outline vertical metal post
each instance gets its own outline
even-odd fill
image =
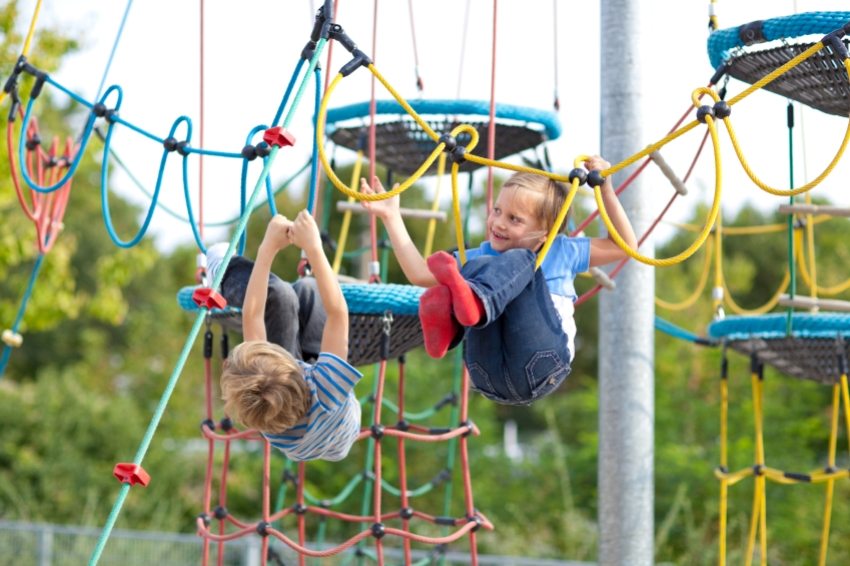
[[[617,289],[600,294],[599,381],[599,457],[598,478],[599,500],[599,563],[608,566],[640,566],[653,564],[654,441],[654,268],[632,260],[616,279]],[[645,28],[641,23],[649,21],[645,5],[637,0],[602,0],[600,25],[601,59],[601,153],[613,165],[639,150],[648,142],[642,136],[641,121],[648,114],[644,111],[641,67],[650,63],[641,53]],[[650,207],[645,206],[650,196],[638,178],[620,197],[639,238],[652,222]],[[654,245],[649,238],[641,247],[642,254],[654,256]],[[614,182],[622,181],[631,172],[631,168],[620,172]]]

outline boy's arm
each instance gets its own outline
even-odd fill
[[[395,255],[403,272],[411,284],[424,287],[432,287],[438,283],[428,268],[425,260],[412,240],[407,230],[399,209],[399,196],[388,199],[377,201],[361,201],[365,209],[382,220],[387,231]],[[373,177],[371,188],[367,183],[365,179],[361,180],[361,192],[368,194],[378,194],[386,192],[377,177]]]
[[[327,314],[327,318],[323,331],[321,346],[321,351],[333,354],[344,360],[348,359],[348,346],[349,324],[348,308],[337,279],[323,250],[319,231],[314,218],[305,210],[300,212],[293,223],[292,232],[292,241],[305,252],[317,284],[317,288],[325,310]]]
[[[602,198],[604,205],[612,224],[623,240],[630,248],[637,249],[638,243],[632,225],[619,200],[614,189],[613,184],[609,175],[600,188]],[[623,249],[619,247],[609,234],[607,238],[592,238],[591,244],[590,267],[603,265],[626,258],[627,254]],[[610,163],[598,156],[593,156],[586,161],[585,165],[588,171],[606,169],[610,168]]]
[[[258,250],[246,290],[245,297],[242,307],[242,317],[243,337],[244,341],[266,340],[265,315],[265,306],[267,298],[269,277],[272,263],[277,253],[289,245],[289,233],[292,223],[281,215],[277,215],[272,218],[267,227],[266,232]]]

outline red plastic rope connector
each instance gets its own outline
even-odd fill
[[[202,307],[204,306],[211,310],[212,308],[224,309],[227,305],[227,300],[219,293],[208,287],[197,287],[192,294],[192,299],[197,305]]]
[[[132,463],[119,463],[114,466],[113,474],[116,478],[123,483],[128,483],[132,486],[138,485],[147,486],[150,480],[149,474],[139,465]]]
[[[286,146],[293,146],[295,143],[295,138],[293,134],[280,126],[275,126],[266,130],[263,135],[263,140],[271,146],[283,147]]]

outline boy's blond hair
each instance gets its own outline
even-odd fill
[[[305,415],[312,405],[311,393],[303,375],[303,371],[292,355],[280,346],[264,341],[246,341],[234,348],[225,362],[221,378],[222,397],[226,413],[245,426],[267,433],[280,433],[292,427]]]
[[[542,223],[547,233],[555,223],[558,215],[565,202],[568,192],[566,185],[542,175],[528,172],[517,172],[506,180],[502,188],[513,187],[524,189],[539,194],[538,205],[536,216]],[[566,218],[558,228],[558,232],[564,232],[567,223]]]

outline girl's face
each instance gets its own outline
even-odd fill
[[[488,239],[493,249],[500,252],[516,248],[524,248],[536,251],[546,239],[547,234],[542,222],[537,213],[539,208],[541,195],[535,192],[511,185],[502,189],[487,219]]]

